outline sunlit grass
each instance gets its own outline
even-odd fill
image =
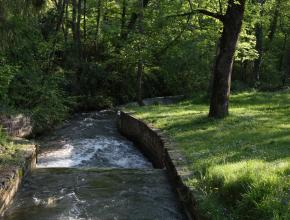
[[[25,155],[24,155],[27,150],[31,149],[31,145],[28,141],[22,140],[13,140],[6,135],[5,132],[4,133],[0,127],[0,168],[9,166],[14,165],[20,165],[18,166],[24,165],[25,161]]]
[[[190,167],[196,176],[187,182],[194,189],[201,210],[214,219],[290,219],[290,96],[290,92],[270,93],[245,92],[231,96],[230,116],[223,120],[215,120],[207,118],[208,104],[200,98],[184,101],[174,105],[162,106],[158,105],[139,108],[126,109],[135,113],[134,115],[163,130],[175,141],[190,161]]]

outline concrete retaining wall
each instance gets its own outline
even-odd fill
[[[23,178],[36,166],[36,162],[37,154],[36,145],[33,144],[26,140],[16,140],[23,142],[20,144],[25,144],[27,145],[27,149],[23,154],[23,160],[25,162],[21,165],[17,166],[1,166],[0,169],[0,216],[3,216],[4,213],[9,206],[12,202],[15,195],[21,183]]]
[[[196,203],[192,192],[190,188],[185,184],[188,179],[193,176],[192,172],[188,169],[186,160],[182,154],[178,150],[174,143],[167,139],[164,134],[158,130],[150,127],[145,123],[133,117],[127,113],[120,111],[118,114],[118,128],[121,134],[134,142],[140,149],[149,159],[153,164],[155,168],[166,168],[168,172],[170,178],[178,194],[180,200],[184,208],[189,219],[207,219],[201,215],[200,215],[196,207]]]

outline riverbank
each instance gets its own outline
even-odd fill
[[[22,181],[23,177],[25,177],[36,164],[36,147],[34,144],[27,140],[19,138],[13,138],[9,137],[4,133],[0,130],[0,146],[1,150],[0,157],[0,210],[0,216],[2,216],[5,211],[11,203]]]
[[[183,101],[177,104],[164,106],[160,105],[126,108],[132,115],[161,130],[175,142],[177,148],[187,159],[189,168],[194,175],[185,184],[192,189],[199,210],[210,218],[227,219],[289,219],[290,203],[290,180],[289,176],[290,166],[290,136],[289,132],[290,120],[289,102],[290,96],[288,91],[279,93],[243,93],[231,96],[231,116],[223,120],[207,119],[208,106],[202,98],[196,97],[192,100]]]

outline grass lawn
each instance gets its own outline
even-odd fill
[[[223,120],[208,119],[208,104],[202,98],[198,97],[172,105],[163,106],[159,105],[141,107],[130,107],[125,110],[132,111],[135,116],[162,130],[176,142],[189,160],[189,165],[196,176],[187,182],[193,188],[200,209],[204,214],[214,219],[290,219],[290,92],[270,93],[246,92],[232,95],[230,102],[230,116]]]

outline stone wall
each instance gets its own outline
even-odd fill
[[[181,202],[189,219],[207,219],[201,215],[200,215],[196,207],[196,203],[194,198],[193,193],[190,188],[186,185],[186,181],[194,174],[188,169],[187,162],[183,155],[179,152],[175,144],[171,141],[160,131],[149,126],[145,123],[133,117],[127,113],[120,111],[118,113],[118,128],[121,134],[133,141],[136,145],[149,159],[153,164],[155,168],[163,168],[167,169],[170,178],[177,192],[179,199]]]
[[[26,150],[22,153],[23,157],[23,161],[24,161],[22,165],[14,165],[8,166],[10,165],[5,165],[0,166],[0,216],[2,216],[13,200],[14,196],[16,193],[22,181],[23,177],[25,177],[36,165],[36,160],[37,154],[36,145],[35,145],[28,141],[23,139],[17,139],[19,140],[15,140],[16,144],[19,142],[26,145]]]
[[[0,115],[0,124],[3,128],[10,136],[19,137],[26,137],[32,134],[32,123],[30,118],[22,114],[17,114],[19,115]]]

